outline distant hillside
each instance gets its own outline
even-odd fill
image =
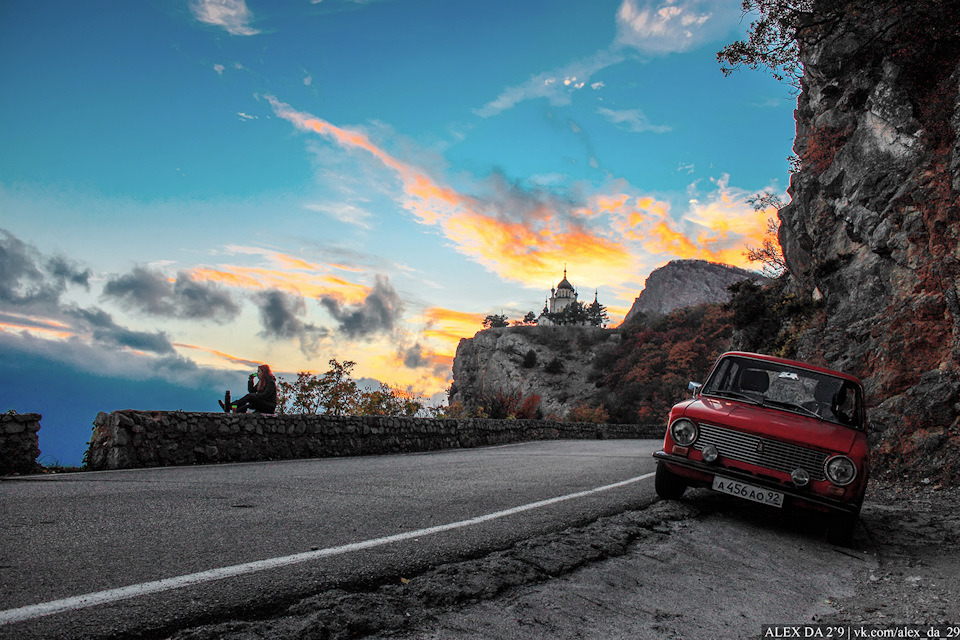
[[[727,289],[732,284],[747,279],[759,282],[766,281],[764,277],[754,272],[731,266],[700,260],[675,260],[653,271],[647,279],[644,289],[637,298],[624,320],[625,325],[635,320],[638,314],[665,315],[675,310],[704,304],[723,303],[729,300],[730,295]]]
[[[482,411],[488,415],[507,401],[515,409],[506,411],[521,418],[521,406],[536,410],[544,417],[567,419],[580,408],[600,408],[611,423],[658,423],[663,421],[671,405],[688,395],[687,383],[691,380],[702,381],[718,355],[728,348],[731,340],[733,312],[718,304],[679,309],[665,316],[648,317],[641,315],[629,325],[616,329],[568,326],[510,327],[481,331],[472,338],[461,340],[454,362],[450,404],[458,403],[470,416]]]

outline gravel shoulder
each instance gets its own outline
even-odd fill
[[[879,483],[871,485],[853,545],[847,549],[824,542],[820,522],[804,514],[776,512],[703,490],[691,492],[680,502],[656,502],[648,508],[601,519],[594,523],[526,541],[476,560],[447,565],[367,591],[331,590],[292,606],[281,616],[267,620],[229,622],[182,631],[172,637],[178,640],[204,640],[216,638],[287,638],[332,640],[337,638],[426,639],[686,638],[695,637],[734,638],[760,637],[762,624],[955,624],[960,622],[960,546],[960,489],[935,487],[908,488]]]

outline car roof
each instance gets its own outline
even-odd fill
[[[856,377],[843,372],[802,362],[759,353],[736,351],[724,352],[718,359],[718,363],[721,358],[732,356],[738,356],[760,360],[788,365],[793,367],[836,376],[854,383],[862,387],[862,382]]]

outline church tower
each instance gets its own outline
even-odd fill
[[[563,278],[555,287],[551,288],[551,295],[546,301],[542,312],[536,323],[542,326],[549,326],[555,324],[548,316],[548,314],[559,314],[572,304],[578,301],[578,294],[574,287],[567,279],[567,270],[565,266]]]
[[[578,294],[567,278],[567,270],[565,266],[564,271],[564,277],[556,287],[551,289],[551,296],[549,300],[549,309],[551,313],[557,313],[561,312],[572,303],[577,301]]]

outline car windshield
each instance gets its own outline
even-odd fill
[[[792,412],[862,430],[863,400],[860,386],[839,377],[795,367],[780,363],[737,356],[729,356],[722,359],[701,389],[701,395],[727,398]]]

